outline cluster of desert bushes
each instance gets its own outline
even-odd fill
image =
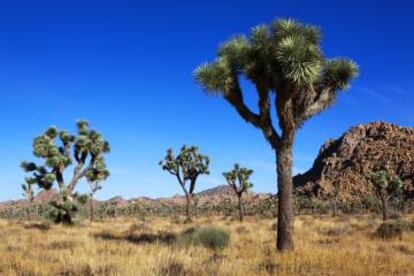
[[[166,217],[177,218],[186,214],[186,206],[183,204],[176,204],[133,202],[129,202],[125,205],[119,206],[115,203],[106,201],[106,202],[97,203],[93,211],[93,217],[98,220],[104,220],[118,218],[125,218],[136,219],[144,221],[148,218],[161,217]],[[50,217],[51,208],[48,202],[38,204],[34,203],[30,205],[18,203],[12,204],[4,208],[0,209],[0,218],[7,219],[23,219],[52,221],[54,217]],[[194,207],[195,216],[202,217],[220,216],[225,217],[236,217],[238,212],[237,202],[232,198],[229,197],[219,201],[209,201],[203,202]],[[365,197],[358,200],[337,203],[338,214],[375,214],[379,216],[381,212],[381,202],[375,197]],[[277,197],[274,195],[269,195],[259,200],[245,200],[244,205],[244,211],[247,216],[262,218],[273,218],[277,217]],[[333,208],[330,202],[317,200],[311,197],[295,195],[294,199],[295,215],[328,215],[333,214]],[[389,203],[390,213],[390,217],[395,219],[402,215],[410,213],[414,210],[414,202],[409,200],[394,200]],[[89,218],[91,212],[88,201],[83,203],[80,207],[76,215],[76,220],[80,221]]]

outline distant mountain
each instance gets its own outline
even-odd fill
[[[169,197],[153,199],[148,197],[140,197],[134,198],[127,200],[120,196],[116,196],[104,201],[93,200],[95,205],[99,205],[105,203],[122,207],[130,203],[135,202],[152,205],[163,204],[169,205],[180,204],[185,204],[185,196],[176,194],[176,195]],[[235,194],[230,186],[226,185],[221,185],[202,191],[197,194],[199,198],[199,202],[203,203],[208,201],[212,203],[216,203],[228,198],[231,200],[236,200]],[[52,190],[40,192],[34,199],[34,203],[39,203],[46,202],[59,199],[59,192],[53,189]],[[267,196],[269,194],[248,192],[245,196],[246,200],[254,200],[261,199]],[[28,201],[22,200],[17,201],[11,201],[0,203],[0,208],[9,206],[11,204],[22,204]]]
[[[121,196],[116,196],[112,198],[111,198],[105,202],[113,205],[121,206],[124,206],[128,204],[128,200],[126,200]]]
[[[55,200],[59,200],[60,196],[60,195],[59,191],[55,189],[50,189],[52,190],[44,190],[38,193],[35,197],[33,201],[35,203],[40,203]]]
[[[221,185],[205,190],[197,194],[200,196],[215,196],[213,197],[220,196],[218,197],[227,196],[234,196],[234,192],[232,188],[228,185]]]

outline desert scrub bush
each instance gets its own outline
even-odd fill
[[[34,229],[42,231],[46,231],[50,230],[51,226],[49,222],[40,222],[38,223],[32,223],[25,225],[24,226],[25,229]]]
[[[245,226],[240,226],[236,228],[235,231],[239,234],[246,234],[250,232]]]
[[[343,226],[333,227],[328,229],[322,233],[328,236],[336,237],[338,236],[342,236],[346,234],[350,233],[350,230],[348,226],[347,226],[341,225]]]
[[[174,224],[181,224],[185,222],[185,218],[184,220],[181,216],[177,215],[174,215],[171,219],[171,223]]]
[[[53,250],[67,250],[72,249],[77,246],[77,242],[68,240],[56,240],[51,242],[46,245],[46,249]]]
[[[152,229],[146,223],[142,222],[140,223],[133,223],[126,232],[127,233],[133,233],[139,231],[149,231]]]
[[[217,227],[211,226],[207,226],[209,227],[201,228],[198,232],[198,238],[203,245],[210,248],[215,249],[220,249],[228,246],[230,241],[230,233],[225,229]]]
[[[230,233],[225,229],[220,227],[212,226],[206,226],[199,228],[190,228],[183,232],[178,239],[178,243],[186,245],[193,244],[198,245],[198,244],[215,251],[223,249],[229,245],[230,239]]]
[[[167,263],[159,268],[159,275],[174,276],[182,275],[186,275],[187,274],[185,270],[184,266],[181,262],[174,260],[172,260]]]
[[[258,269],[261,273],[263,271],[271,275],[275,274],[278,266],[277,265],[272,259],[268,258],[269,259],[265,259],[262,263],[259,264]]]
[[[402,240],[402,235],[404,231],[408,229],[408,227],[405,223],[399,222],[384,222],[386,223],[382,223],[377,229],[376,232],[376,236],[380,238],[385,240],[392,239],[397,237]]]

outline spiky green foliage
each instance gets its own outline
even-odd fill
[[[178,238],[178,242],[185,245],[192,244],[199,244],[209,249],[216,251],[221,250],[228,246],[230,242],[230,232],[223,228],[215,226],[210,225],[199,228],[191,228],[181,234]]]
[[[162,168],[164,170],[177,177],[181,186],[183,187],[185,193],[193,193],[195,188],[195,184],[198,177],[203,174],[209,175],[209,166],[210,160],[208,156],[203,154],[199,153],[198,147],[194,146],[187,147],[189,146],[184,145],[181,150],[177,156],[175,156],[172,149],[168,149],[164,160],[160,161],[159,164]],[[190,185],[189,189],[186,188],[187,181],[189,181]]]
[[[33,146],[33,154],[37,157],[43,160],[42,166],[32,162],[22,162],[21,166],[25,172],[31,173],[31,176],[26,178],[26,185],[36,185],[41,189],[50,190],[56,182],[57,183],[61,194],[61,200],[53,205],[58,209],[56,212],[58,217],[68,219],[68,215],[72,214],[76,209],[73,204],[73,192],[79,180],[85,178],[91,182],[99,182],[104,180],[109,176],[109,172],[106,166],[104,158],[104,154],[110,151],[109,143],[96,131],[90,129],[87,121],[82,120],[77,123],[78,130],[77,135],[73,135],[64,130],[60,130],[55,127],[50,127],[42,134],[34,139]],[[73,171],[72,178],[68,183],[64,179],[64,172],[73,163],[75,164]]]
[[[60,201],[52,201],[48,204],[52,207],[50,211],[47,215],[48,218],[55,223],[71,224],[73,223],[73,219],[80,208],[80,206],[85,204],[88,196],[77,193],[72,194],[74,195],[68,196],[65,195]]]
[[[228,172],[224,172],[223,175],[225,178],[227,182],[232,188],[237,195],[240,196],[254,186],[249,179],[252,174],[253,174],[253,170],[246,168],[242,167],[241,168],[239,164],[235,164],[233,170],[232,170]]]
[[[238,109],[239,113],[244,107],[243,99],[239,96],[240,92],[239,78],[244,76],[255,84],[261,97],[267,97],[270,92],[274,93],[278,96],[277,103],[284,105],[288,102],[292,102],[292,114],[294,118],[293,128],[299,127],[305,120],[327,108],[335,100],[337,91],[347,88],[350,82],[358,74],[358,66],[352,60],[344,58],[328,59],[324,56],[320,45],[321,33],[318,27],[303,24],[291,19],[277,20],[269,25],[261,25],[254,27],[248,37],[238,36],[231,39],[220,46],[217,53],[217,59],[210,63],[205,63],[195,70],[195,78],[198,83],[207,93],[222,94],[234,105],[239,105]],[[243,117],[257,126],[261,124],[246,112]],[[279,112],[279,118],[287,115]],[[261,114],[268,111],[260,110]]]
[[[193,200],[193,196],[195,188],[196,182],[199,176],[204,174],[207,175],[209,174],[209,168],[210,160],[208,156],[203,154],[199,153],[198,147],[194,146],[187,147],[189,146],[184,145],[181,150],[176,157],[172,149],[168,149],[165,158],[158,163],[162,169],[168,172],[176,177],[178,181],[186,196],[187,202],[187,219],[191,221],[191,203]]]
[[[23,192],[23,196],[30,202],[32,202],[34,198],[34,188],[35,180],[31,178],[26,178],[25,181],[25,183],[21,185]]]
[[[374,190],[376,195],[380,198],[389,198],[397,194],[401,191],[403,186],[402,182],[400,178],[396,176],[392,176],[388,171],[383,170],[376,173],[372,176],[372,181]]]
[[[373,187],[376,197],[381,200],[383,212],[383,219],[384,221],[388,219],[388,201],[392,198],[398,196],[402,190],[403,186],[401,179],[397,176],[392,176],[388,171],[382,170],[372,175],[372,179]]]

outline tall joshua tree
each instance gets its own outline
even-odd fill
[[[60,130],[55,127],[50,127],[42,134],[34,139],[33,146],[33,154],[44,161],[40,166],[33,162],[22,162],[21,166],[26,172],[30,172],[31,176],[26,178],[26,182],[35,183],[41,189],[48,190],[52,188],[56,181],[60,192],[60,200],[51,204],[56,207],[55,222],[68,224],[72,223],[72,216],[74,211],[76,211],[76,203],[74,200],[74,191],[79,180],[86,177],[90,180],[96,180],[95,177],[100,177],[103,175],[95,172],[106,171],[106,168],[103,155],[110,150],[108,142],[97,131],[89,129],[89,122],[81,120],[77,124],[78,132],[76,136],[71,134],[64,130]],[[64,174],[74,160],[76,162],[73,170],[72,179],[67,183],[64,178]]]
[[[194,192],[197,179],[201,174],[209,174],[209,157],[206,155],[200,154],[197,147],[193,146],[183,146],[179,154],[175,156],[172,149],[168,149],[164,160],[160,161],[159,164],[163,169],[176,177],[186,196],[186,211],[187,221],[192,221],[192,205]]]
[[[277,166],[279,210],[278,214],[277,247],[280,251],[293,249],[292,171],[292,149],[296,131],[306,120],[319,113],[335,102],[337,91],[347,88],[350,82],[357,74],[358,69],[356,64],[347,58],[327,59],[322,52],[320,44],[321,38],[321,32],[316,26],[305,25],[290,19],[275,20],[271,25],[261,25],[253,28],[249,36],[237,36],[224,43],[219,47],[216,60],[203,64],[195,70],[195,79],[206,92],[223,96],[236,110],[244,120],[260,130],[275,152]],[[243,90],[240,83],[240,79],[246,79],[252,82],[258,94],[258,113],[248,107],[244,101]],[[272,123],[272,101],[276,111],[279,128]]]
[[[381,202],[383,217],[383,221],[386,221],[388,218],[388,202],[392,197],[397,195],[401,191],[403,186],[402,182],[400,178],[391,176],[388,171],[379,171],[372,176],[372,181],[375,194]]]
[[[249,178],[254,171],[249,169],[240,167],[239,164],[235,164],[234,169],[228,172],[224,172],[223,175],[225,177],[228,184],[234,191],[238,199],[239,219],[242,222],[244,218],[244,209],[243,194],[249,190],[254,185],[250,182]]]

